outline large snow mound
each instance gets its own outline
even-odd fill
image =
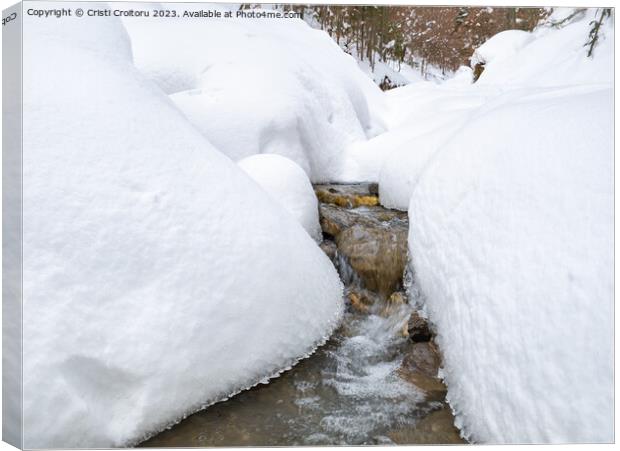
[[[369,105],[381,104],[381,91],[358,67],[354,59],[342,51],[325,32],[313,29],[299,19],[211,19],[207,27],[200,19],[126,19],[137,67],[169,94],[174,102],[203,135],[220,150],[235,160],[259,153],[280,154],[294,161],[305,170],[313,182],[336,180],[344,166],[343,151],[352,143],[365,140],[383,130],[380,119],[370,112]],[[193,7],[185,4],[184,9]]]
[[[254,180],[277,202],[299,222],[315,241],[322,242],[322,232],[319,222],[318,201],[308,177],[301,167],[287,158],[274,154],[260,154],[248,157],[238,162],[239,166]]]
[[[341,283],[332,264],[304,230],[228,158],[217,151],[193,128],[156,85],[146,79],[132,65],[129,41],[121,23],[112,18],[67,18],[43,21],[25,16],[24,55],[23,251],[24,306],[24,446],[28,448],[109,447],[134,443],[208,404],[273,376],[309,353],[330,334],[342,315]],[[45,2],[45,8],[62,6]]]
[[[506,45],[509,58],[490,58],[477,84],[419,85],[393,90],[391,131],[372,140],[388,143],[380,174],[380,202],[398,208],[408,208],[410,220],[409,243],[415,291],[437,331],[437,340],[443,352],[448,398],[463,435],[476,442],[507,443],[609,442],[613,441],[613,89],[613,27],[609,22],[603,26],[600,44],[594,50],[594,58],[587,58],[585,44],[594,11],[588,11],[582,18],[559,29],[543,27],[519,44],[505,36],[495,40]]]
[[[613,180],[612,90],[591,88],[569,94],[561,89],[531,94],[517,93],[507,102],[476,116],[451,139],[423,174],[411,198],[409,243],[417,284],[426,298],[425,307],[438,332],[438,342],[444,355],[444,375],[448,388],[448,398],[463,434],[476,442],[509,443],[612,442],[613,438]]]

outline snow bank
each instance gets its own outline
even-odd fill
[[[584,18],[561,29],[541,29],[532,34],[532,39],[516,51],[510,39],[510,58],[491,58],[478,83],[400,88],[394,92],[399,120],[391,119],[395,127],[382,140],[393,140],[380,175],[381,203],[401,208],[409,195],[409,246],[415,283],[428,316],[435,325],[444,359],[443,375],[448,385],[448,397],[463,435],[478,443],[515,443],[606,442],[613,441],[613,142],[612,27],[608,24],[593,59],[587,59],[584,45],[593,11]],[[450,112],[433,127],[431,117]],[[403,130],[408,122],[411,135]]]
[[[425,308],[438,330],[438,341],[444,356],[444,376],[449,390],[448,398],[463,434],[476,442],[509,443],[612,442],[613,438],[613,179],[612,90],[592,88],[569,94],[561,90],[519,96],[472,119],[442,150],[421,178],[411,199],[409,245],[417,282],[426,299]]]
[[[238,162],[239,166],[254,180],[277,202],[299,222],[315,241],[322,242],[322,232],[319,222],[318,201],[311,184],[302,168],[287,158],[273,154],[261,154],[248,157]]]
[[[121,23],[112,18],[70,18],[43,21],[24,17],[30,32],[24,34],[23,275],[24,287],[24,446],[28,448],[109,447],[134,443],[200,408],[272,376],[314,350],[338,323],[342,310],[341,283],[329,260],[297,222],[278,207],[242,170],[212,147],[178,111],[156,85],[144,78],[132,65],[129,41]]]
[[[590,21],[594,19],[595,8],[590,8],[581,18],[559,29],[544,25],[531,33],[531,40],[522,34],[520,39],[503,39],[506,32],[500,33],[485,43],[481,48],[484,53],[509,56],[491,59],[476,84],[483,85],[490,84],[508,86],[512,85],[544,87],[551,87],[561,85],[570,85],[602,83],[606,84],[613,83],[613,52],[614,28],[610,25],[611,19],[603,26],[599,43],[595,49],[594,58],[586,58],[587,50],[585,46],[590,28]]]
[[[360,70],[353,58],[343,52],[325,32],[313,29],[299,19],[212,19],[207,27],[202,20],[148,19],[132,19],[125,22],[131,37],[136,64],[146,76],[156,81],[201,133],[220,150],[235,160],[259,153],[280,154],[294,161],[304,169],[313,182],[335,180],[343,169],[343,151],[350,144],[375,135],[383,129],[379,119],[370,113],[369,104],[381,103],[381,91]]]

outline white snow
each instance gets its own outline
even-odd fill
[[[409,248],[420,302],[436,328],[444,359],[443,374],[448,387],[448,398],[463,436],[479,443],[514,443],[611,442],[614,436],[613,418],[613,26],[608,22],[592,58],[587,58],[585,44],[593,14],[591,9],[585,17],[560,29],[542,27],[529,35],[503,33],[488,41],[485,70],[477,83],[471,84],[463,74],[460,81],[443,85],[419,84],[393,90],[390,97],[389,132],[368,141],[365,158],[383,165],[379,175],[381,203],[410,211]]]
[[[180,113],[158,86],[143,77],[132,65],[130,42],[122,24],[114,18],[68,18],[43,21],[25,16],[24,42],[23,269],[24,293],[24,446],[28,448],[109,447],[135,443],[198,409],[276,374],[314,350],[338,323],[342,312],[342,284],[329,260],[297,222],[287,214],[235,164],[206,141]],[[44,8],[60,6],[45,1]]]
[[[432,82],[419,82],[385,92],[388,108],[384,115],[385,120],[389,127],[388,131],[369,140],[356,143],[348,147],[346,151],[347,164],[340,181],[379,181],[381,203],[386,207],[407,210],[410,197],[420,172],[439,145],[461,126],[469,112],[483,104],[497,89],[491,87],[474,91],[462,88],[471,83],[471,72],[459,71],[457,79],[450,80],[440,85]]]
[[[506,39],[507,49],[503,52],[511,56],[504,58],[497,58],[485,65],[485,69],[476,85],[512,85],[546,87],[563,85],[598,84],[608,84],[613,82],[613,39],[614,32],[613,27],[604,25],[601,38],[594,52],[595,58],[586,58],[587,49],[584,45],[587,41],[590,27],[589,22],[594,19],[594,8],[590,8],[586,16],[558,30],[549,26],[541,27],[533,32],[530,40],[521,37],[523,47],[518,51],[514,51],[513,43]],[[502,54],[500,46],[494,46],[494,54]],[[491,45],[493,38],[484,45]],[[609,26],[610,19],[606,19]]]
[[[313,239],[318,242],[322,242],[322,232],[319,222],[318,201],[311,184],[304,170],[291,160],[276,154],[260,154],[247,157],[237,163],[243,170],[255,181],[277,202],[299,222]]]
[[[425,308],[438,330],[438,342],[444,354],[444,375],[450,392],[448,397],[464,435],[477,442],[512,443],[605,442],[613,441],[613,194],[612,90],[591,88],[569,94],[561,89],[522,94],[471,119],[442,149],[420,179],[411,199],[409,245],[417,282],[426,299]]]
[[[379,170],[378,175],[381,202],[385,207],[407,210],[410,198],[420,175],[433,156],[445,141],[464,124],[471,112],[482,105],[492,93],[487,90],[478,90],[474,91],[463,89],[461,83],[437,85],[427,82],[408,86],[400,92],[395,92],[391,103],[400,114],[392,120],[393,127],[389,132],[373,140],[372,145],[382,149],[381,159],[375,166]]]
[[[508,60],[513,57],[518,51],[533,39],[532,33],[521,30],[506,30],[495,35],[475,50],[471,58],[471,66],[473,67],[478,64],[489,64],[495,61],[502,62],[502,60]]]
[[[170,95],[173,101],[204,136],[221,151],[236,160],[258,153],[276,153],[291,159],[304,169],[313,182],[335,180],[343,169],[343,152],[348,145],[375,135],[384,130],[381,121],[370,112],[369,104],[377,104],[379,110],[382,97],[379,88],[358,69],[355,60],[340,49],[325,32],[313,29],[299,19],[212,19],[207,27],[198,19],[126,19],[137,67]]]

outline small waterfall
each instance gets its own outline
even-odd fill
[[[334,264],[336,268],[345,287],[364,288],[362,281],[360,277],[351,266],[347,258],[339,252],[337,250],[336,253]]]

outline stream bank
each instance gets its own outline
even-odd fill
[[[403,285],[403,276],[407,261],[408,213],[383,208],[378,201],[378,188],[376,184],[329,185],[315,185],[315,191],[319,200],[320,220],[324,238],[321,247],[331,259],[345,284],[346,310],[343,323],[325,345],[280,377],[241,393],[228,400],[211,406],[141,444],[141,446],[164,447],[342,445],[429,444],[463,443],[445,399],[446,388],[436,376],[440,365],[440,356],[427,323],[409,304]]]

